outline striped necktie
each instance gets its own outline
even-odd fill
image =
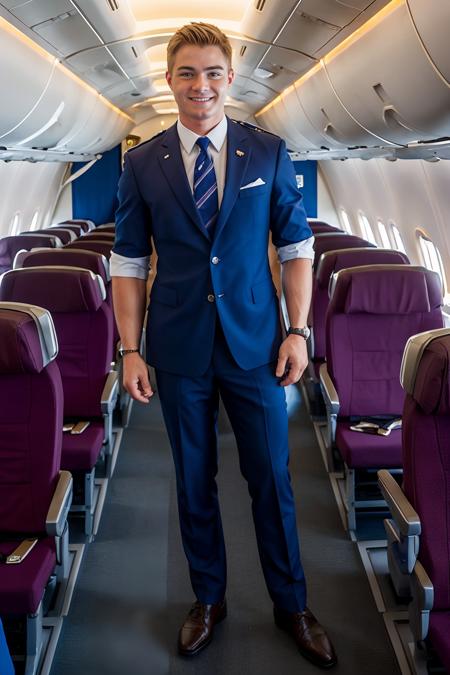
[[[218,201],[217,184],[213,161],[207,150],[210,141],[208,137],[199,137],[196,142],[200,149],[200,151],[197,157],[194,170],[194,189],[193,193],[195,202],[205,228],[212,239],[214,232],[214,228],[218,213]]]

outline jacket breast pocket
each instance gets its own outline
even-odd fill
[[[153,287],[150,298],[152,300],[175,308],[178,304],[178,298],[176,289],[158,285]]]
[[[240,199],[254,197],[258,197],[265,193],[269,191],[269,186],[266,184],[260,185],[255,187],[251,187],[243,189],[240,189],[239,194]]]
[[[272,279],[265,279],[265,280],[254,285],[251,289],[252,299],[255,304],[260,303],[268,302],[272,298],[273,298],[276,292],[273,284]]]

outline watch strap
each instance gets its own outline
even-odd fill
[[[122,357],[127,354],[140,352],[140,349],[138,348],[134,348],[130,349],[119,349],[119,355]]]

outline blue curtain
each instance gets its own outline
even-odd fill
[[[298,183],[303,183],[303,186],[299,185],[299,189],[302,194],[304,206],[308,217],[311,218],[317,218],[317,198],[317,162],[313,160],[307,160],[303,161],[295,161],[293,162]]]
[[[116,205],[118,181],[121,173],[121,146],[119,145],[104,154],[97,162],[81,176],[72,182],[72,191],[73,219],[90,219],[97,225],[114,221]],[[77,171],[86,163],[73,163],[72,174]]]

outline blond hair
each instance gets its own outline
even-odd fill
[[[176,53],[183,45],[193,45],[201,47],[212,46],[217,46],[221,50],[227,61],[229,68],[231,68],[232,49],[228,37],[217,27],[211,24],[200,22],[193,22],[178,29],[171,38],[167,47],[167,53],[168,71],[172,72]]]

